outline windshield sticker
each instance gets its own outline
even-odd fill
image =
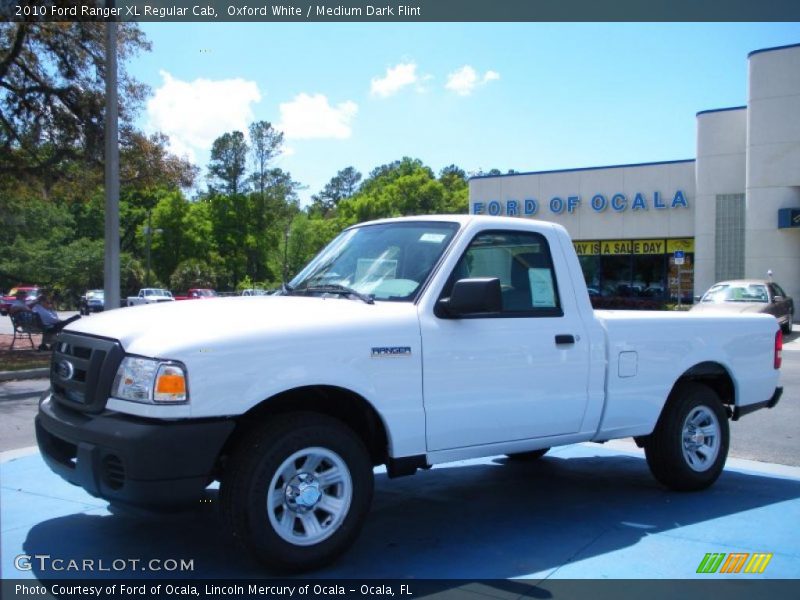
[[[419,242],[442,243],[445,239],[447,234],[431,233],[424,233],[420,238]]]

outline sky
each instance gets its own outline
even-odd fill
[[[284,153],[275,162],[302,184],[301,203],[305,204],[341,169],[352,165],[366,176],[375,167],[407,156],[418,158],[437,172],[453,163],[470,173],[489,169],[533,171],[686,159],[695,157],[695,114],[702,110],[746,105],[748,53],[756,49],[800,43],[800,23],[689,24],[443,23],[141,23],[141,27],[152,44],[152,50],[128,61],[128,71],[152,89],[138,122],[147,132],[162,131],[170,136],[171,149],[205,169],[213,139],[231,130],[246,131],[249,122],[266,120],[285,133]]]

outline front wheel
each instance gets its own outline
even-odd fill
[[[712,388],[700,383],[684,383],[674,390],[665,406],[654,431],[648,438],[644,446],[647,462],[655,478],[666,486],[679,491],[692,491],[704,489],[714,483],[721,473],[726,460],[729,444],[729,428],[727,415],[718,395]]]
[[[331,562],[346,550],[357,537],[369,508],[373,490],[372,464],[363,443],[350,428],[334,418],[311,413],[296,413],[275,417],[246,436],[231,455],[228,468],[222,482],[220,499],[223,513],[235,538],[267,567],[286,572],[303,571],[320,567]]]

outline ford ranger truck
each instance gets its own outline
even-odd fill
[[[51,389],[41,402],[36,422],[38,444],[49,467],[71,483],[113,503],[152,508],[196,503],[211,482],[220,481],[219,505],[233,536],[271,570],[306,570],[329,563],[351,545],[368,515],[373,489],[373,468],[384,464],[390,477],[408,475],[435,464],[501,454],[534,460],[553,446],[632,437],[643,447],[652,474],[664,485],[680,492],[705,489],[720,476],[729,448],[729,421],[778,402],[782,336],[771,315],[714,315],[668,312],[593,311],[573,244],[562,226],[532,220],[478,216],[440,216],[393,219],[360,224],[344,230],[277,295],[140,306],[71,323],[58,337],[51,364]]]

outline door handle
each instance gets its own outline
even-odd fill
[[[569,334],[560,334],[555,336],[555,341],[556,345],[573,344],[575,343],[575,339],[573,335]]]

